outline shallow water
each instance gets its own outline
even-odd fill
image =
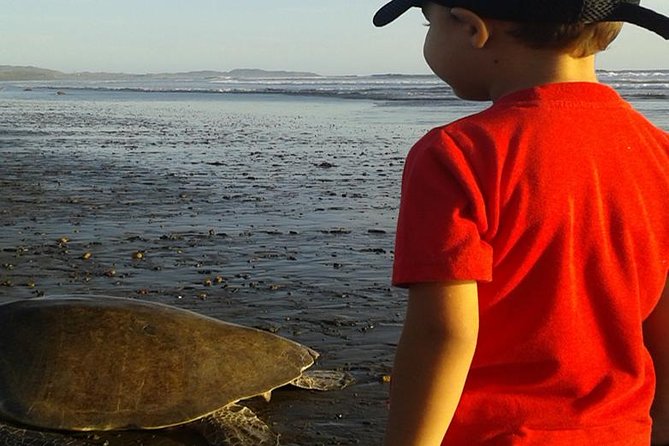
[[[134,297],[176,305],[234,322],[269,330],[307,344],[321,353],[319,367],[345,369],[355,376],[357,384],[343,391],[323,393],[279,390],[270,404],[255,402],[254,406],[282,437],[282,444],[379,444],[383,430],[387,387],[380,379],[390,372],[392,354],[403,317],[403,292],[389,288],[395,220],[403,159],[412,142],[448,112],[430,112],[407,121],[405,111],[369,102],[306,98],[227,96],[223,98],[173,96],[169,94],[147,96],[108,93],[56,96],[52,90],[0,102],[0,300],[72,293],[82,293]]]

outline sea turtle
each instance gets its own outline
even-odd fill
[[[64,296],[13,301],[0,306],[0,419],[0,444],[23,446],[113,444],[145,444],[135,440],[117,443],[102,439],[108,431],[156,430],[185,424],[199,431],[208,445],[278,445],[278,436],[248,408],[235,404],[241,400],[261,395],[268,398],[273,389],[290,383],[300,387],[323,390],[345,387],[350,381],[346,374],[333,371],[305,372],[319,355],[309,348],[279,336],[252,328],[232,324],[172,306],[132,299],[95,296]],[[154,444],[194,444],[165,439]]]

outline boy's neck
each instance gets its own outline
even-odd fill
[[[545,84],[567,82],[598,82],[595,70],[595,56],[578,58],[548,50],[523,49],[497,58],[493,61],[494,69],[494,74],[489,85],[490,98],[494,101],[504,95],[520,90],[534,87]]]

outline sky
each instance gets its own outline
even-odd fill
[[[143,73],[213,70],[226,71],[237,68],[257,68],[271,70],[307,71],[327,75],[397,73],[429,73],[422,57],[422,41],[426,30],[422,16],[417,8],[386,27],[377,30],[370,22],[374,12],[386,2],[381,0],[63,0],[0,0],[0,65],[36,66],[67,72],[92,71]],[[610,50],[600,56],[598,67],[604,69],[669,69],[669,42],[650,32],[628,24]],[[669,15],[669,0],[642,0],[643,5]]]

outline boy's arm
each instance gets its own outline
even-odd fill
[[[644,323],[644,331],[645,343],[652,357],[656,374],[656,391],[651,413],[653,420],[652,445],[669,445],[669,282],[668,280],[659,302],[653,312]]]
[[[459,402],[475,349],[478,332],[478,298],[476,281],[417,284],[410,288],[409,301],[405,323],[396,354],[392,378],[390,411],[384,446],[436,446],[440,445]]]

